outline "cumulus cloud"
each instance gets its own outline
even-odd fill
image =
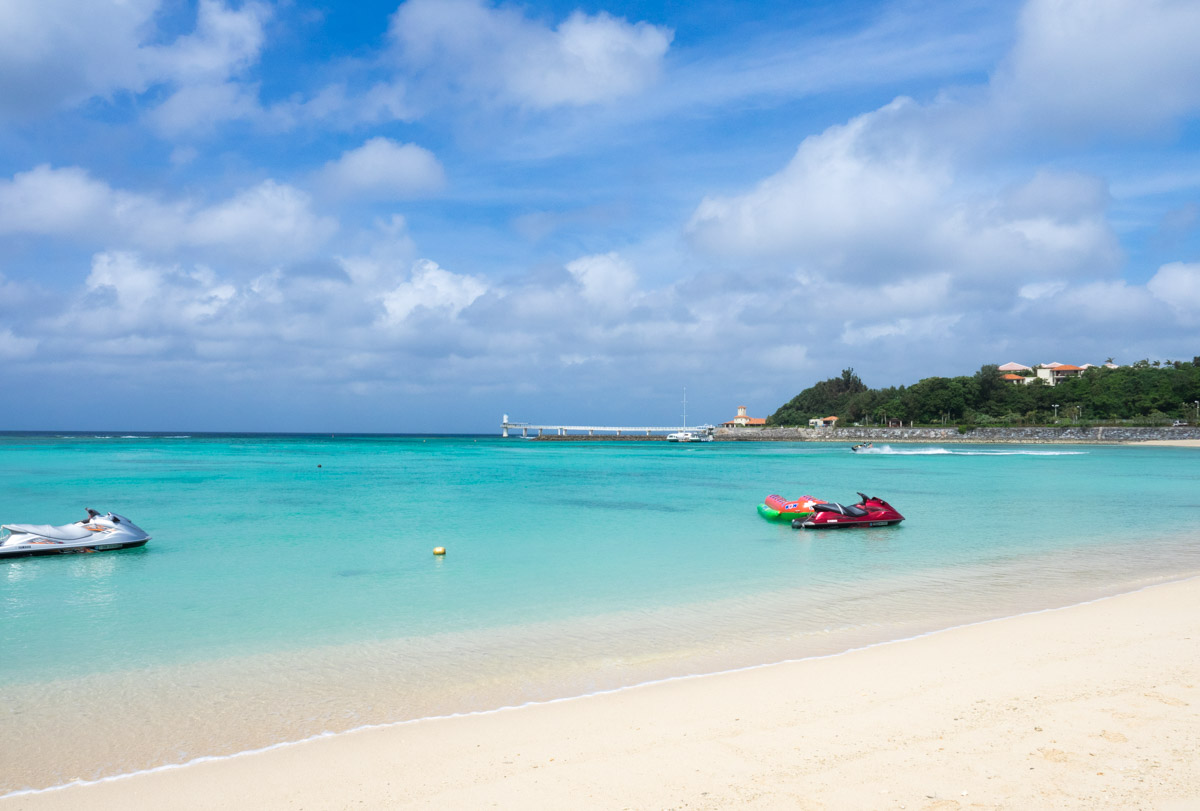
[[[151,260],[137,252],[109,250],[94,254],[82,285],[31,316],[28,327],[8,329],[0,300],[0,354],[19,365],[36,359],[153,376],[153,385],[219,376],[226,384],[259,387],[269,378],[290,391],[299,385],[357,389],[375,396],[403,394],[462,398],[463,392],[539,392],[577,399],[581,392],[618,390],[644,399],[667,383],[689,385],[689,399],[704,397],[699,383],[714,366],[728,367],[715,394],[774,406],[808,383],[853,364],[873,386],[895,382],[895,369],[920,353],[920,375],[968,373],[995,353],[1020,357],[1065,345],[1079,362],[1114,354],[1147,327],[1160,336],[1169,323],[1177,336],[1194,335],[1193,319],[1176,318],[1170,301],[1193,301],[1197,267],[1165,268],[1149,285],[1083,280],[1065,282],[1060,294],[1024,299],[1011,292],[980,301],[953,284],[948,274],[932,274],[863,290],[816,274],[765,275],[749,286],[744,279],[704,275],[646,288],[633,261],[619,254],[584,255],[562,265],[559,273],[494,280],[473,272],[452,272],[430,259],[406,260],[402,222],[391,224],[396,247],[338,260],[346,273],[335,276],[292,275],[277,268],[248,279],[236,267]]]
[[[82,241],[108,240],[138,247],[165,250],[187,247],[210,248],[232,255],[271,262],[286,261],[307,256],[327,241],[337,228],[335,220],[315,214],[309,195],[294,187],[268,180],[211,205],[199,205],[189,200],[165,202],[146,195],[113,188],[77,167],[54,168],[44,164],[0,182],[0,233],[67,237]]]
[[[257,61],[265,40],[263,28],[270,15],[269,9],[261,3],[247,3],[237,10],[231,9],[218,0],[199,0],[195,31],[164,46],[150,46],[143,49],[142,58],[149,76],[169,78],[182,84],[192,84],[224,80],[247,69]]]
[[[399,324],[420,308],[455,316],[487,292],[487,284],[480,278],[468,275],[455,274],[442,268],[430,260],[420,260],[413,268],[409,279],[380,296],[386,315],[383,322],[392,325]]]
[[[36,114],[66,103],[74,103],[95,94],[104,95],[119,89],[144,87],[144,73],[137,55],[141,31],[159,5],[159,0],[134,0],[130,2],[100,2],[79,4],[70,0],[17,0],[0,5],[0,108],[10,114]]]
[[[637,283],[637,276],[631,265],[614,252],[606,254],[581,257],[567,264],[566,268],[582,288],[582,295],[588,301],[605,307],[627,309],[633,303],[632,299]]]
[[[999,112],[1039,128],[1049,127],[1076,134],[1093,132],[1148,133],[1200,109],[1200,83],[1181,78],[1200,75],[1200,6],[1189,0],[1030,0],[1021,11],[1015,47],[993,80],[994,100]]]
[[[236,288],[231,284],[219,281],[211,269],[201,266],[187,273],[176,266],[162,266],[147,262],[133,252],[103,252],[93,257],[91,271],[85,281],[86,292],[83,300],[91,307],[97,294],[110,294],[115,300],[113,309],[107,315],[125,327],[162,325],[168,321],[201,322],[216,316],[235,298]]]
[[[235,11],[218,0],[200,0],[195,31],[167,44],[152,44],[155,33],[154,20],[162,0],[100,0],[84,3],[67,0],[13,0],[0,6],[0,109],[14,115],[42,114],[60,106],[72,105],[95,96],[107,97],[120,92],[140,93],[158,83],[190,84],[223,81],[256,61],[263,42],[263,26],[270,13],[266,6],[250,2]]]
[[[0,180],[0,233],[56,235],[82,232],[96,227],[96,218],[116,208],[129,208],[130,199],[114,191],[104,183],[93,178],[83,169],[76,167],[56,169],[44,164],[24,172],[18,173],[10,180]]]
[[[324,243],[336,228],[335,222],[328,218],[319,217],[313,212],[309,195],[294,187],[268,180],[242,192],[223,202],[197,210],[186,223],[185,238],[194,244],[232,246],[239,251],[256,255],[266,260],[308,255],[318,246]]]
[[[1200,263],[1190,263],[1174,262],[1161,267],[1148,283],[1147,287],[1152,295],[1166,303],[1180,316],[1194,318],[1200,315]]]
[[[578,11],[554,28],[528,18],[516,8],[496,8],[481,0],[406,0],[392,17],[389,34],[403,62],[412,69],[440,76],[446,83],[470,94],[534,109],[545,109],[562,105],[575,106],[606,102],[640,91],[656,78],[674,32],[645,22],[630,23],[602,12],[593,16]]]
[[[146,113],[147,121],[160,133],[169,137],[186,136],[190,138],[208,134],[221,124],[229,121],[256,119],[262,115],[256,88],[233,82],[220,82],[182,86],[161,103]]]
[[[109,99],[121,93],[146,94],[144,118],[159,134],[171,138],[201,139],[226,122],[245,121],[265,130],[285,131],[307,122],[318,122],[339,129],[383,121],[408,120],[415,116],[408,104],[402,80],[376,82],[361,90],[348,91],[343,83],[330,84],[306,98],[301,95],[265,104],[260,99],[260,86],[250,76],[267,44],[266,27],[273,13],[266,3],[248,2],[234,8],[219,0],[199,0],[194,29],[166,43],[154,24],[163,0],[98,0],[81,4],[72,0],[12,0],[0,6],[0,112],[21,117],[41,115],[97,97]]]
[[[945,195],[951,182],[946,166],[922,152],[924,144],[907,139],[890,140],[885,135],[891,124],[910,114],[915,105],[908,99],[899,99],[886,107],[805,139],[787,166],[744,194],[732,197],[706,197],[698,206],[687,229],[699,246],[721,255],[784,256],[802,253],[815,259],[826,257],[819,264],[845,264],[848,250],[868,254],[894,246],[911,245],[933,236],[925,226],[930,212]]]
[[[697,207],[686,229],[696,246],[716,256],[786,261],[848,280],[889,280],[899,275],[952,269],[957,276],[1069,274],[1113,268],[1120,257],[1116,239],[1105,218],[1108,196],[1101,181],[1084,175],[1039,172],[1022,184],[987,194],[961,165],[962,157],[942,140],[943,110],[924,108],[905,98],[805,139],[787,166],[742,195],[706,197]]]
[[[381,136],[369,140],[360,147],[346,152],[338,159],[327,164],[322,171],[319,179],[323,187],[333,194],[344,197],[358,197],[380,200],[408,199],[439,191],[445,184],[444,169],[432,152],[415,144],[397,142]]]

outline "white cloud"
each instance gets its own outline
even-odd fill
[[[1146,286],[1131,284],[1123,280],[1104,280],[1100,281],[1088,281],[1068,287],[1062,294],[1044,301],[1045,305],[1062,319],[1062,325],[1076,329],[1098,325],[1101,329],[1126,331],[1151,320],[1169,317],[1161,303],[1156,301]]]
[[[607,307],[628,309],[633,303],[632,299],[637,283],[637,277],[633,268],[615,253],[582,257],[567,264],[566,268],[581,287],[584,298],[590,302]]]
[[[917,376],[968,373],[995,352],[1021,357],[1047,346],[1069,346],[1077,360],[1101,359],[1174,322],[1179,337],[1196,333],[1157,295],[1176,283],[1185,296],[1198,270],[1164,268],[1150,286],[1084,280],[1069,283],[1055,295],[1022,300],[1015,280],[980,297],[978,286],[942,272],[861,288],[806,274],[767,275],[748,285],[746,276],[703,275],[653,289],[644,287],[633,263],[617,254],[582,255],[554,273],[497,281],[472,273],[452,273],[428,258],[412,262],[404,221],[380,225],[374,249],[338,261],[346,273],[332,276],[292,274],[277,268],[248,279],[237,262],[209,265],[151,260],[136,252],[109,250],[94,254],[85,282],[72,294],[50,298],[13,337],[0,330],[0,354],[66,364],[83,363],[98,369],[135,366],[157,385],[218,378],[232,386],[274,380],[288,392],[298,386],[357,387],[381,396],[403,392],[431,397],[472,392],[555,392],[569,400],[589,391],[617,390],[640,398],[679,383],[688,385],[689,403],[704,389],[692,381],[720,366],[719,396],[777,404],[808,383],[852,365],[873,385],[910,382]],[[908,365],[914,353],[921,358],[917,374]],[[7,314],[0,298],[0,324]]]
[[[116,90],[144,87],[144,74],[137,55],[142,30],[157,9],[160,0],[140,0],[78,3],[73,0],[13,0],[0,5],[0,109],[12,114],[39,113],[62,104],[74,103],[94,95],[106,95]]]
[[[840,337],[843,342],[851,346],[858,346],[886,339],[896,341],[901,341],[908,346],[912,346],[914,342],[949,339],[953,337],[952,329],[961,319],[961,315],[931,315],[920,318],[903,318],[869,324],[861,324],[857,322],[847,322]]]
[[[26,233],[48,235],[87,232],[108,220],[107,213],[119,205],[121,197],[105,184],[92,178],[85,170],[75,167],[56,169],[44,164],[25,172],[18,173],[10,180],[0,180],[0,233]]]
[[[449,85],[474,94],[535,109],[544,109],[562,105],[574,106],[605,102],[635,93],[655,80],[674,33],[668,29],[643,22],[631,23],[602,12],[591,16],[577,11],[555,28],[529,19],[513,7],[494,8],[480,0],[406,0],[392,17],[389,33],[404,62],[418,71],[439,74]]]
[[[716,256],[782,260],[847,280],[882,280],[935,270],[952,270],[957,277],[973,275],[1071,273],[1113,268],[1119,256],[1116,239],[1104,216],[1109,196],[1097,179],[1079,175],[1037,172],[1026,184],[992,194],[981,193],[978,182],[963,170],[958,148],[944,138],[946,111],[901,100],[805,139],[788,165],[743,195],[704,198],[686,227],[695,245]]]
[[[109,98],[124,92],[140,95],[161,87],[164,99],[143,104],[145,119],[158,133],[169,138],[194,140],[210,135],[217,127],[231,121],[247,121],[264,130],[285,131],[314,120],[338,129],[413,117],[402,81],[379,81],[363,90],[347,91],[343,84],[333,83],[307,98],[298,96],[265,105],[260,101],[258,83],[247,78],[267,44],[265,28],[273,12],[265,3],[248,2],[235,9],[218,0],[199,0],[194,30],[162,45],[154,23],[163,0],[98,0],[82,4],[72,0],[13,0],[0,6],[0,111],[22,116],[42,114],[96,97]]]
[[[1154,131],[1180,116],[1200,110],[1200,84],[1192,78],[1200,74],[1200,5],[1190,0],[1030,0],[1021,12],[1014,49],[993,80],[995,102],[1001,115],[1013,115],[1026,126],[1090,134],[1096,132],[1142,133]]]
[[[147,120],[159,133],[172,138],[184,136],[190,139],[209,134],[219,125],[232,120],[257,119],[262,115],[256,88],[233,82],[216,82],[183,86],[146,114]]]
[[[235,11],[217,0],[200,0],[195,31],[166,45],[150,44],[156,34],[154,20],[162,0],[98,0],[82,3],[71,0],[11,0],[0,6],[0,109],[16,115],[31,115],[78,103],[95,96],[107,97],[120,92],[142,93],[153,85],[164,83],[184,84],[221,82],[255,62],[263,44],[263,26],[270,13],[265,5],[250,2]]]
[[[361,147],[345,152],[338,160],[327,163],[320,176],[320,182],[329,191],[339,196],[386,200],[405,199],[425,195],[439,191],[446,184],[442,166],[432,152],[414,144],[402,144],[383,137],[369,139]]]
[[[260,100],[258,83],[231,80],[220,82],[202,82],[182,86],[163,102],[147,112],[147,120],[166,137],[196,139],[208,136],[224,124],[235,121],[245,121],[263,131],[274,133],[287,132],[301,125],[315,123],[332,130],[349,130],[365,125],[401,120],[413,120],[418,115],[407,103],[405,86],[401,81],[379,82],[362,92],[348,91],[343,84],[327,85],[307,99],[300,95],[266,105]]]
[[[184,85],[224,80],[247,69],[257,61],[265,39],[263,28],[270,16],[268,7],[259,3],[247,3],[235,12],[217,0],[199,0],[195,33],[179,37],[170,45],[145,47],[143,57],[149,76],[170,78]]]
[[[221,314],[237,296],[236,286],[218,279],[215,273],[201,265],[188,273],[177,266],[164,266],[149,262],[134,252],[101,252],[93,257],[91,270],[85,282],[85,293],[77,300],[75,307],[95,314],[96,295],[111,294],[113,303],[105,309],[105,317],[85,319],[84,333],[90,335],[107,333],[110,340],[145,339],[143,332],[149,330],[155,334],[185,332],[192,326],[205,324]],[[154,340],[136,353],[168,348]],[[69,315],[62,323],[67,326],[78,319]]]
[[[419,113],[408,103],[406,86],[400,78],[389,81],[378,81],[360,93],[354,89],[348,90],[344,83],[335,83],[324,87],[308,98],[298,96],[273,103],[265,107],[259,106],[252,110],[232,109],[229,117],[250,120],[267,130],[283,132],[307,122],[317,122],[327,129],[346,130],[360,126],[393,121],[412,121]]]
[[[281,262],[308,256],[331,237],[338,227],[334,220],[315,214],[309,195],[294,187],[268,180],[234,195],[229,199],[205,206],[186,200],[165,203],[147,195],[114,189],[77,167],[54,168],[44,164],[0,182],[0,233],[61,236],[83,241],[115,242],[148,249],[169,250],[187,247],[214,249],[227,254],[270,262]]]
[[[951,181],[947,169],[921,154],[922,145],[909,139],[886,140],[888,124],[908,115],[915,108],[910,100],[898,99],[887,107],[805,139],[788,165],[743,195],[731,197],[706,197],[698,206],[687,228],[698,245],[719,255],[786,256],[801,254],[823,267],[844,265],[850,258],[846,252],[872,253],[883,245],[918,242],[929,235],[927,215],[947,191]]]
[[[381,300],[386,312],[385,323],[400,324],[419,308],[438,311],[454,317],[488,291],[487,284],[480,278],[468,275],[459,275],[446,270],[429,260],[420,260],[414,266],[409,279],[381,296]]]
[[[313,214],[310,195],[291,186],[268,180],[238,194],[226,201],[196,211],[187,226],[184,237],[193,244],[233,246],[240,252],[257,256],[267,261],[280,261],[286,258],[309,255],[329,238],[337,227],[335,221]]]
[[[32,337],[15,335],[10,328],[0,327],[0,358],[13,360],[26,358],[32,356],[38,345],[38,340]]]
[[[1047,281],[1045,282],[1037,282],[1024,285],[1019,288],[1018,293],[1020,298],[1032,301],[1040,299],[1047,298],[1057,295],[1067,288],[1067,283],[1063,281]]]
[[[1174,262],[1161,267],[1146,285],[1149,291],[1158,299],[1166,303],[1181,316],[1194,318],[1200,316],[1200,263],[1190,263]]]

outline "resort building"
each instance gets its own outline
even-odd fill
[[[737,406],[737,416],[728,421],[721,423],[722,427],[733,428],[747,426],[762,426],[766,424],[766,418],[756,418],[747,416],[747,406]]]
[[[1067,364],[1055,363],[1040,366],[1035,370],[1036,376],[1041,379],[1048,385],[1053,386],[1070,377],[1078,377],[1083,375],[1085,368]]]
[[[1009,362],[997,367],[1002,374],[1002,379],[1015,385],[1028,384],[1032,383],[1036,380],[1040,380],[1047,385],[1053,386],[1068,378],[1082,376],[1089,368],[1102,368],[1091,363],[1078,366],[1056,362],[1044,363],[1032,368],[1015,362]],[[1111,362],[1103,363],[1103,368],[1116,369],[1119,365]]]
[[[835,428],[839,417],[835,416],[830,416],[823,418],[814,418],[809,420],[809,426],[813,428]]]

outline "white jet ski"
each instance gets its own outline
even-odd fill
[[[89,508],[87,519],[74,523],[60,526],[24,524],[7,524],[0,526],[0,558],[69,553],[81,553],[139,547],[151,540],[149,535],[126,518],[112,513],[103,515]]]

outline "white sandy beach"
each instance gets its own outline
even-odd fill
[[[1152,446],[1185,447],[1200,448],[1200,440],[1190,439],[1181,439],[1177,440],[1148,440],[1129,444]]]
[[[987,623],[826,658],[644,686],[604,695],[472,716],[431,720],[348,733],[242,756],[1,800],[0,809],[194,809],[475,808],[992,808],[1200,808],[1200,578],[1078,606]]]

